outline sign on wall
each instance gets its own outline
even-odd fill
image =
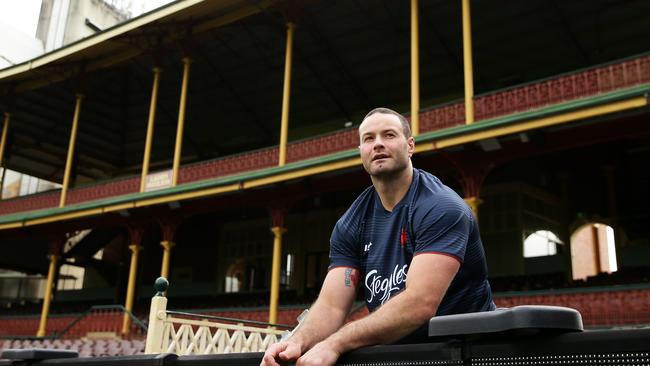
[[[158,190],[168,188],[172,186],[172,170],[170,170],[153,173],[147,175],[145,187],[146,192]]]

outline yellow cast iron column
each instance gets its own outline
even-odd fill
[[[295,27],[295,23],[289,22],[287,25],[287,35],[285,60],[284,81],[283,94],[280,137],[279,152],[279,166],[285,165],[286,159],[287,142],[288,134],[289,112],[290,100],[292,59],[293,37]]]
[[[139,252],[142,248],[138,243],[134,243],[128,247],[131,251],[131,257],[127,291],[125,304],[125,308],[128,312],[132,312],[135,293]],[[129,334],[130,332],[131,319],[128,313],[125,313],[124,316],[122,330],[122,334],[125,335]]]
[[[473,97],[474,93],[473,88],[473,76],[472,53],[471,23],[470,6],[470,0],[462,0],[462,14],[463,36],[464,72],[465,90],[465,100],[466,120],[466,124],[470,124],[474,122],[474,110]]]
[[[4,155],[10,119],[11,114],[8,112],[4,112],[4,121],[3,125],[2,134],[0,138],[0,165],[3,169],[6,169],[6,165],[4,163]],[[2,199],[1,193],[4,183],[4,179],[0,179],[0,199]],[[2,176],[4,178],[5,173],[3,170]]]
[[[59,207],[64,207],[68,190],[71,170],[76,140],[77,131],[81,105],[83,98],[83,94],[77,94],[72,126],[69,145],[64,175],[63,180],[63,184],[61,192],[60,201]]]
[[[4,116],[4,120],[3,125],[2,134],[0,138],[0,164],[2,164],[3,169],[4,167],[4,155],[6,144],[7,137],[10,121],[11,113],[5,111]]]
[[[483,201],[479,198],[475,196],[471,197],[464,198],[464,200],[468,205],[471,209],[476,219],[478,220],[478,215],[479,211],[478,210],[479,206],[482,202]]]
[[[278,303],[279,295],[280,279],[282,244],[282,236],[286,229],[282,227],[276,226],[270,229],[274,235],[272,266],[272,278],[270,298],[269,319],[269,323],[276,324],[277,320]]]
[[[184,65],[183,72],[183,76],[179,108],[179,112],[177,130],[176,141],[173,164],[172,181],[172,186],[177,186],[181,155],[183,134],[185,118],[188,85],[191,59],[188,57],[184,57],[182,61]]]
[[[49,257],[50,262],[49,265],[47,281],[43,300],[42,311],[38,330],[36,336],[39,337],[44,337],[46,333],[47,318],[49,313],[50,304],[52,296],[52,291],[57,267],[57,263],[59,256],[52,253]]]
[[[415,136],[419,134],[419,120],[420,98],[419,75],[419,45],[418,0],[411,0],[411,126],[412,134]]]
[[[164,249],[163,254],[161,270],[161,275],[159,276],[163,277],[168,278],[169,273],[169,269],[171,254],[171,250],[175,245],[175,243],[171,241],[163,240],[165,241],[161,241],[161,245]]]
[[[153,136],[158,92],[161,69],[157,67],[153,68],[154,75],[150,105],[147,129],[145,148],[144,154],[140,188],[140,192],[144,192],[146,187],[146,179],[148,174],[152,141]]]

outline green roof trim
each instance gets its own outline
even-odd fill
[[[8,224],[43,218],[54,215],[58,215],[128,203],[140,200],[156,198],[233,184],[239,184],[246,181],[263,178],[353,158],[358,157],[358,149],[352,149],[288,164],[283,166],[271,167],[224,177],[203,180],[184,184],[174,187],[150,192],[134,193],[89,202],[70,205],[62,208],[57,207],[0,216],[0,224]],[[416,142],[422,143],[436,140],[514,124],[524,121],[546,117],[587,107],[591,107],[639,96],[647,96],[650,91],[650,83],[640,85],[594,96],[587,97],[538,109],[480,121],[470,125],[463,125],[425,133],[416,137]]]
[[[210,179],[187,183],[174,187],[148,192],[139,192],[76,204],[69,205],[62,208],[56,207],[0,216],[0,224],[5,224],[42,218],[53,215],[65,214],[112,205],[122,204],[147,199],[162,197],[179,193],[184,193],[199,190],[240,183],[249,180],[271,176],[311,167],[327,163],[339,161],[348,158],[356,157],[358,153],[356,150],[349,150],[331,154],[324,156],[288,164],[282,167],[272,167],[218,178]]]

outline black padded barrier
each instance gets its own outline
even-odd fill
[[[579,366],[650,365],[650,328],[621,330],[600,330],[582,331],[582,323],[579,313],[572,309],[525,307],[515,311],[480,315],[466,314],[462,316],[439,317],[429,324],[440,325],[436,334],[425,343],[366,347],[344,355],[337,361],[337,366],[433,366],[437,365],[490,366]],[[37,357],[30,359],[0,360],[0,366],[259,366],[263,354],[258,352],[237,354],[178,356],[171,354],[114,357],[41,359]],[[28,350],[14,355],[44,355]],[[472,334],[463,333],[469,329],[477,332]]]
[[[467,337],[476,338],[488,334],[519,335],[528,335],[538,333],[552,333],[579,332],[583,331],[583,325],[580,313],[575,309],[564,307],[536,305],[524,305],[511,308],[501,308],[494,311],[450,315],[433,317],[429,322],[428,337]]]
[[[35,366],[173,366],[178,356],[174,354],[157,354],[155,355],[118,356],[102,357],[74,358],[64,359],[55,359],[45,360],[35,363],[29,364]]]
[[[650,365],[650,328],[625,330],[595,330],[582,332],[510,337],[495,337],[487,336],[477,340],[452,339],[430,343],[380,346],[367,347],[344,355],[337,361],[337,366],[429,366],[442,365],[511,366],[624,365]],[[0,366],[258,366],[263,353],[234,354],[195,356],[178,356],[171,354],[113,357],[53,359],[45,360],[0,360]]]
[[[177,359],[174,366],[259,366],[262,359],[263,353],[261,352],[252,352],[248,353],[230,354],[206,355],[200,355],[182,356]]]
[[[9,349],[5,350],[0,354],[0,358],[14,360],[41,360],[48,359],[71,358],[78,358],[78,352],[70,350],[47,349],[39,348],[35,348],[33,349]]]
[[[401,345],[385,345],[368,347],[343,355],[336,364],[342,366],[414,366],[437,365],[463,365],[462,352],[462,342],[458,341],[448,341],[444,342]]]
[[[627,330],[602,330],[586,331],[582,333],[568,333],[549,336],[520,337],[515,339],[495,341],[483,340],[469,344],[465,357],[470,360],[472,365],[486,366],[491,365],[537,365],[541,366],[550,365],[650,365],[650,328]]]

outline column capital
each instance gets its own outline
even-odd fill
[[[289,210],[290,203],[285,203],[283,204],[277,204],[270,207],[269,209],[271,216],[271,222],[272,220],[271,227],[285,227],[285,218]]]
[[[470,205],[477,205],[477,206],[483,203],[484,201],[480,198],[476,196],[470,196],[472,197],[467,197],[463,198],[464,201]]]
[[[128,223],[127,228],[130,238],[130,243],[134,245],[138,245],[141,244],[143,237],[145,229],[143,227],[139,227],[129,224]]]
[[[166,250],[171,250],[176,244],[175,242],[166,240],[164,240],[160,242],[160,245]]]
[[[457,153],[455,154],[443,154],[443,157],[455,167],[458,176],[459,184],[460,182],[465,197],[478,197],[480,191],[487,176],[495,165],[495,160],[485,160],[477,159],[469,153]]]
[[[50,262],[56,262],[62,256],[59,254],[48,254],[47,257]]]
[[[271,232],[273,233],[275,237],[279,237],[280,236],[288,231],[285,227],[275,226],[271,228]]]
[[[60,257],[63,252],[66,243],[68,239],[67,238],[60,235],[52,235],[49,242],[48,247],[48,256],[53,255],[59,257]]]
[[[141,245],[137,244],[132,244],[128,246],[129,250],[134,254],[135,254],[144,248]]]
[[[168,241],[173,242],[175,237],[176,231],[179,225],[179,221],[167,218],[165,219],[158,220],[158,222],[162,232],[162,241]]]

